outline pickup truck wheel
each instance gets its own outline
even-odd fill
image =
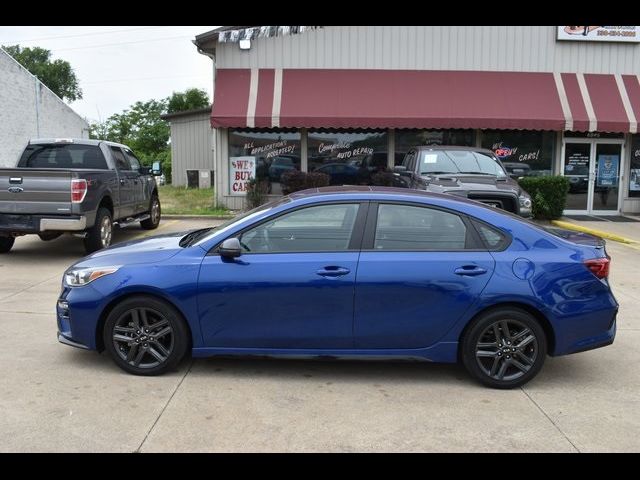
[[[105,208],[99,208],[96,217],[94,226],[87,231],[87,235],[84,240],[85,249],[86,253],[91,253],[101,249],[109,247],[111,243],[113,231],[113,222],[110,211]]]
[[[155,195],[151,198],[149,214],[151,216],[147,219],[140,222],[142,228],[146,230],[151,230],[157,228],[160,222],[161,216],[161,208],[159,199],[157,195]]]
[[[0,237],[0,253],[8,253],[14,245],[15,239],[14,237],[7,237],[4,236]]]

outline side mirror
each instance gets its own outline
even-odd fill
[[[411,174],[410,173],[407,169],[407,167],[402,165],[397,165],[399,166],[394,166],[393,172],[402,176],[406,176]]]
[[[151,170],[153,175],[156,176],[160,176],[162,173],[162,169],[161,162],[157,161],[153,162]]]
[[[218,250],[221,257],[231,259],[236,258],[241,256],[242,251],[239,239],[237,238],[228,238],[222,243]]]

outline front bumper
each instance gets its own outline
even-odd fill
[[[61,343],[78,348],[89,350],[89,347],[80,343],[74,341],[66,337],[63,333],[59,332],[57,334],[58,341]]]

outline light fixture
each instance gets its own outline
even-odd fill
[[[251,40],[249,39],[243,39],[239,41],[239,46],[241,50],[247,50],[251,48]]]

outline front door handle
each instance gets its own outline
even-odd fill
[[[455,269],[454,272],[456,275],[467,276],[476,276],[481,275],[487,273],[487,270],[481,267],[474,265],[465,265]]]
[[[120,185],[125,185],[126,181],[125,179],[120,179]]]
[[[350,273],[350,270],[347,268],[336,266],[327,266],[317,271],[316,274],[325,277],[337,277],[346,275]]]

